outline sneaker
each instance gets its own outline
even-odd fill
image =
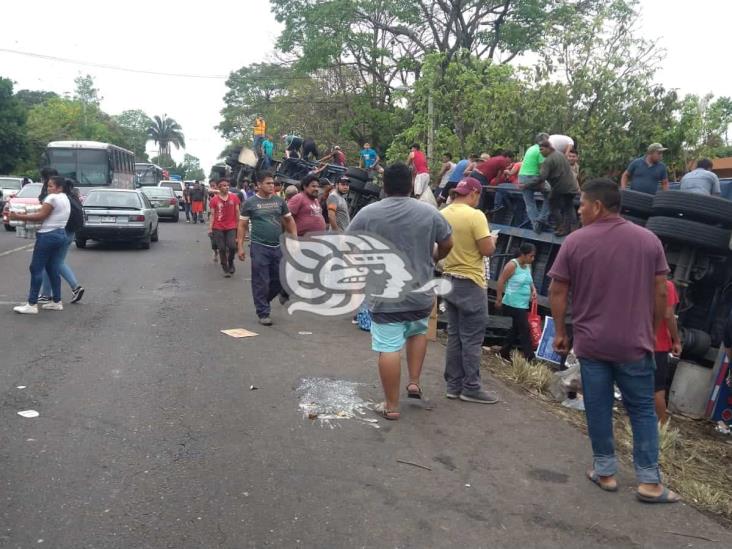
[[[214,250],[212,253],[212,261],[215,263],[219,262],[218,261],[218,252]]]
[[[273,322],[269,316],[265,317],[259,318],[259,323],[264,326],[270,326],[274,323]]]
[[[14,307],[13,309],[16,313],[23,314],[38,314],[38,305],[32,305],[26,302],[26,304],[19,306]]]
[[[454,400],[460,398],[461,394],[460,392],[454,392],[449,390],[445,393],[446,398]]]
[[[227,278],[231,278],[232,276],[232,274],[228,271],[224,271],[224,277]]]
[[[480,390],[474,392],[466,393],[464,392],[460,394],[459,399],[463,401],[470,402],[486,404],[493,404],[498,402],[499,400],[498,394],[492,391]]]
[[[47,303],[40,307],[44,310],[63,311],[63,305],[61,301],[57,302],[53,302]]]
[[[186,223],[190,223],[191,222],[189,218],[188,220],[187,218]]]
[[[229,272],[232,276],[235,272],[235,267],[232,263],[229,267]]]
[[[72,303],[77,303],[81,300],[83,296],[85,291],[83,287],[81,286],[77,286],[72,292],[72,297],[70,301]]]
[[[52,299],[50,296],[46,296],[40,295],[42,296],[39,296],[37,303],[42,305],[43,304],[48,303],[52,301]]]
[[[278,296],[278,300],[280,304],[284,306],[285,305],[289,302],[289,296],[281,293]]]

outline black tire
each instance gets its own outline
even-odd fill
[[[645,227],[647,222],[648,221],[644,218],[637,217],[627,214],[623,214],[622,217],[627,220],[637,225]]]
[[[357,179],[363,181],[368,181],[370,178],[368,173],[366,170],[356,167],[349,167],[346,171],[346,176],[353,179]]]
[[[4,224],[5,230],[11,232],[16,230],[16,228],[15,227],[8,224]]]
[[[354,192],[359,193],[363,192],[366,182],[362,180],[354,178],[349,178],[350,186],[349,184],[349,189]]]
[[[86,248],[87,239],[77,237],[75,240],[76,247],[81,249]]]
[[[145,250],[150,249],[151,245],[151,237],[149,234],[147,237],[143,238],[140,242],[140,247]]]
[[[362,193],[369,196],[379,197],[381,193],[381,188],[376,184],[372,182],[366,182]]]
[[[631,212],[638,217],[649,217],[653,212],[653,203],[654,195],[626,189],[621,191],[621,210],[623,213],[627,212]]]
[[[730,252],[730,245],[732,234],[730,230],[707,225],[699,222],[671,217],[652,217],[647,221],[646,228],[656,234],[660,239],[698,247],[710,250]]]
[[[719,224],[728,228],[732,227],[732,201],[723,198],[680,191],[669,191],[656,194],[653,201],[653,215],[678,216],[711,224]]]
[[[158,229],[159,231],[159,226],[155,228],[155,230],[151,235],[150,240],[153,242],[158,242],[159,240]]]
[[[172,221],[175,223],[178,223],[180,218],[180,216],[179,212],[177,212]]]

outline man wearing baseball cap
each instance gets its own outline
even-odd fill
[[[668,190],[668,175],[666,165],[662,162],[663,154],[667,149],[659,143],[653,143],[648,147],[646,155],[632,161],[622,175],[621,180],[621,189],[626,189],[630,184],[630,190],[655,195],[658,190],[659,184],[664,191]]]
[[[481,383],[480,368],[482,347],[488,315],[487,286],[484,258],[495,252],[495,238],[491,234],[485,214],[477,208],[482,192],[482,184],[476,178],[468,177],[461,180],[451,192],[453,202],[441,211],[453,230],[453,248],[444,260],[444,276],[452,281],[453,289],[445,298],[448,315],[448,338],[445,363],[446,398],[491,405],[499,400],[495,392],[484,390]]]

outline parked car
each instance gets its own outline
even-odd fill
[[[4,208],[4,203],[14,196],[22,187],[23,178],[15,176],[0,176],[0,209]]]
[[[148,198],[158,214],[159,218],[171,219],[175,222],[178,222],[180,214],[178,200],[172,188],[164,187],[160,187],[148,186],[140,189]]]
[[[15,231],[15,227],[10,225],[9,214],[10,207],[15,204],[38,204],[38,200],[42,187],[42,183],[33,183],[27,185],[24,187],[8,200],[4,202],[4,206],[2,208],[2,219],[4,227],[8,231]]]
[[[159,183],[158,187],[166,187],[172,189],[176,197],[177,197],[180,210],[184,210],[184,205],[183,192],[185,187],[183,181],[168,180],[164,180]]]
[[[85,220],[83,228],[76,232],[75,242],[78,248],[86,247],[87,240],[127,242],[138,242],[143,249],[150,249],[150,242],[158,242],[158,214],[145,194],[138,190],[94,189],[87,194],[83,207]]]

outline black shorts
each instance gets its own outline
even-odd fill
[[[455,188],[459,182],[449,181],[448,181],[441,191],[440,195],[443,199],[447,200],[449,198],[449,194],[451,190]]]
[[[215,244],[217,250],[235,250],[237,246],[236,239],[237,229],[223,230],[213,229],[213,241]]]
[[[666,390],[669,368],[669,352],[654,352],[656,365],[655,376],[655,392]]]

